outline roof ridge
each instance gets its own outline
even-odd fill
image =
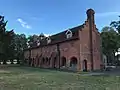
[[[77,28],[82,28],[83,24],[81,25],[75,26],[77,27],[69,28],[69,30],[71,30]],[[58,35],[68,30],[68,29],[65,30],[60,32],[52,35],[50,37]]]

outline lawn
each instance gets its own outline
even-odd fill
[[[73,73],[63,72],[52,70],[47,70],[38,68],[26,67],[15,66],[13,67],[6,67],[0,68],[0,90],[120,90],[120,77],[118,76],[82,76],[81,74]]]

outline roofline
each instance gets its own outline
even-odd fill
[[[54,45],[59,43],[63,43],[67,41],[69,42],[70,41],[75,40],[79,40],[79,38],[77,36],[76,38],[70,39],[63,41],[54,43],[41,46],[37,46],[25,49],[23,50],[25,51],[34,49],[41,48],[47,46],[49,46]]]
[[[69,28],[69,30],[75,29],[76,28],[80,28],[80,29],[84,27],[84,24],[80,25],[77,26],[72,28]],[[52,35],[50,37],[57,35],[64,32],[68,30],[68,29],[65,30],[60,32]]]
[[[59,41],[55,43],[50,44],[52,43],[45,45],[41,46],[37,46],[26,49],[24,49],[24,51],[34,49],[46,46],[53,45],[58,43],[62,43],[68,41],[80,39],[77,37],[74,38],[62,41]],[[68,29],[71,30],[77,28],[79,28],[81,31],[83,27],[84,29],[84,24],[80,25],[79,25],[75,27]],[[50,37],[52,37],[56,35],[60,34],[66,31],[68,30],[66,30],[61,32],[60,32],[56,34],[51,35]]]

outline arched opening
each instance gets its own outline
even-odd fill
[[[24,60],[24,64],[28,65],[27,64],[28,59],[26,57]]]
[[[87,71],[87,60],[84,60],[83,63],[83,71]]]
[[[39,56],[39,65],[41,68],[42,64],[42,56]]]
[[[40,60],[38,56],[37,61],[37,66],[39,66],[39,61],[40,63],[39,59]]]
[[[70,60],[70,66],[73,70],[77,69],[77,58],[76,57],[72,57]]]
[[[48,58],[48,65],[50,65],[50,62],[51,58]]]
[[[57,58],[55,57],[53,58],[52,67],[55,68],[56,68],[56,62]]]
[[[29,58],[29,63],[28,61],[29,65],[30,67],[32,63],[32,58]]]
[[[62,57],[62,61],[61,66],[63,66],[61,67],[66,66],[66,58],[64,57]]]
[[[41,64],[43,65],[41,66],[45,65],[45,58],[43,56],[42,60]]]
[[[32,60],[32,65],[34,68],[34,57]]]
[[[47,56],[46,59],[46,64],[48,65],[49,60]]]
[[[34,62],[35,68],[37,65],[37,57],[35,57]]]

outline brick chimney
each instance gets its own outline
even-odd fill
[[[88,9],[86,13],[87,13],[87,19],[90,23],[94,24],[95,23],[94,20],[94,15],[95,13],[93,9]]]
[[[94,29],[95,24],[94,19],[94,15],[95,13],[93,9],[88,9],[86,13],[87,13],[87,20],[89,24],[89,31],[90,45],[90,54],[91,68],[92,72],[94,70],[94,66],[93,53],[93,39],[92,35],[93,37],[92,32]]]

